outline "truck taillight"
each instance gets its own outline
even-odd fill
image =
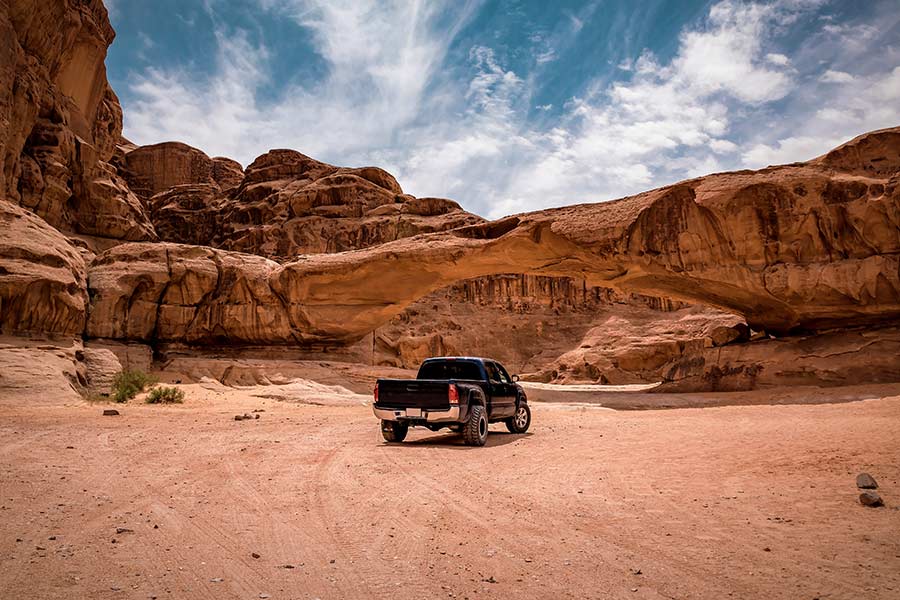
[[[450,404],[459,404],[459,394],[457,386],[454,384],[450,384],[448,388],[448,400]]]
[[[374,399],[374,403],[378,404],[377,403],[378,401],[378,396],[379,392],[378,387],[378,383],[376,382],[373,393]]]

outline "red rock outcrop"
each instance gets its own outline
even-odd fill
[[[92,300],[91,316],[86,329],[87,337],[145,341],[176,341],[191,344],[286,344],[301,341],[298,337],[305,329],[304,325],[291,322],[282,299],[270,284],[270,276],[280,268],[277,263],[258,256],[220,251],[205,247],[158,243],[154,244],[123,244],[109,250],[93,260],[88,283],[95,296]]]
[[[405,194],[391,174],[375,167],[346,168],[329,165],[292,150],[274,150],[256,159],[244,172],[236,161],[221,157],[212,159],[201,151],[176,141],[130,149],[124,153],[125,172],[132,189],[148,203],[155,231],[163,241],[201,245],[256,254],[277,259],[289,259],[299,254],[333,252],[367,247],[417,234],[451,229],[459,226],[484,222],[481,218],[464,211],[454,201],[435,198],[417,198]]]
[[[900,327],[888,327],[843,330],[773,339],[766,337],[746,343],[730,344],[722,347],[704,348],[687,355],[674,357],[658,371],[664,384],[655,391],[663,392],[720,391],[738,391],[777,386],[829,386],[879,383],[900,381]]]
[[[176,186],[192,184],[209,184],[219,186],[213,174],[215,170],[225,181],[234,176],[229,173],[228,167],[235,168],[229,163],[220,162],[218,168],[211,158],[202,151],[180,142],[164,142],[156,144],[138,147],[125,154],[126,169],[125,174],[130,188],[140,197],[146,201],[156,194],[167,191]]]
[[[81,254],[71,246],[65,237],[32,213],[8,202],[0,200],[0,272],[0,334],[28,334],[37,333],[61,335],[79,335],[84,331],[87,302],[85,264]]]
[[[391,174],[375,167],[341,168],[326,164],[291,150],[274,150],[256,159],[247,169],[244,180],[221,209],[222,230],[212,245],[225,249],[253,253],[275,258],[290,258],[299,254],[333,252],[363,248],[421,233],[447,230],[464,225],[482,222],[481,218],[464,211],[454,201],[439,199],[419,199],[405,194]]]
[[[612,288],[633,307],[635,294],[646,294],[652,308],[692,310],[679,302],[703,303],[742,316],[753,329],[778,335],[851,328],[884,328],[900,319],[900,127],[866,134],[808,163],[707,176],[608,203],[573,206],[487,222],[446,199],[409,197],[391,175],[376,167],[340,168],[289,150],[272,150],[243,170],[238,163],[174,142],[138,147],[121,138],[122,111],[106,80],[103,60],[114,35],[101,0],[0,0],[0,227],[0,330],[11,333],[76,335],[124,341],[202,345],[284,345],[305,348],[357,344],[371,333],[373,352],[405,364],[427,353],[473,348],[472,337],[452,332],[482,326],[498,315],[520,329],[478,348],[489,354],[541,339],[539,352],[518,351],[515,359],[553,380],[595,380],[666,373],[671,379],[724,388],[794,376],[739,348],[764,348],[765,340],[735,345],[747,333],[729,329],[732,317],[696,328],[665,330],[654,343],[623,337],[610,352],[595,343],[621,328],[612,321],[591,321],[590,313],[605,310],[602,288]],[[891,347],[882,343],[849,350],[862,357],[869,347],[888,354]],[[887,359],[878,372],[893,378],[893,364]],[[563,333],[541,336],[545,322]]]
[[[435,234],[416,236],[358,251],[302,257],[294,262],[272,268],[265,280],[279,303],[280,324],[291,327],[290,337],[279,331],[271,339],[353,342],[390,320],[416,299],[458,280],[513,271],[586,279],[588,284],[709,304],[745,317],[752,328],[776,333],[885,323],[900,316],[900,196],[895,175],[880,177],[860,176],[823,168],[820,160],[758,171],[717,174],[608,203],[574,206],[532,213]],[[97,300],[90,320],[115,321],[116,307],[128,305],[135,292],[135,285],[107,286],[107,272],[128,254],[146,255],[148,247],[131,245],[99,260],[91,270],[91,289]],[[130,266],[131,273],[157,272],[168,282],[166,265],[152,261]],[[283,161],[274,161],[268,168],[288,170]],[[255,169],[249,169],[245,185],[252,186]],[[320,163],[313,163],[304,170],[324,169]],[[894,136],[893,129],[872,136]]]
[[[592,353],[613,354],[618,350],[613,347],[624,331],[639,339],[660,322],[668,324],[679,338],[702,337],[722,312],[694,307],[697,323],[680,320],[676,328],[670,324],[677,319],[667,314],[688,307],[681,303],[636,295],[619,294],[608,288],[589,287],[582,281],[562,277],[504,274],[461,281],[417,300],[396,317],[373,332],[374,340],[366,337],[360,345],[370,347],[361,355],[374,363],[415,369],[425,357],[436,355],[485,355],[494,357],[518,373],[542,372],[538,379],[555,382],[576,378],[592,382],[603,379],[616,383],[660,380],[660,373],[650,365],[642,365],[640,372],[620,376],[608,369],[610,362],[597,359],[592,355],[565,362],[573,369],[552,367],[556,360],[578,346],[584,347],[591,332],[604,330],[595,336]],[[624,328],[602,329],[614,316],[626,320]],[[661,364],[681,355],[669,353]],[[730,323],[739,317],[731,316]]]
[[[153,240],[155,234],[137,199],[110,164],[121,132],[122,114],[116,97],[106,81],[104,61],[107,48],[114,36],[101,0],[42,2],[34,0],[6,0],[0,7],[0,159],[0,196],[27,207],[59,230],[129,240]]]

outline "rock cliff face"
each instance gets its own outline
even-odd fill
[[[320,162],[293,150],[271,150],[247,167],[173,141],[139,148],[121,137],[122,111],[107,82],[103,62],[113,34],[101,0],[0,0],[0,334],[102,338],[107,350],[125,343],[316,348],[370,344],[371,359],[405,367],[432,353],[485,353],[504,357],[541,380],[631,381],[667,376],[669,383],[722,388],[800,379],[766,361],[765,338],[741,345],[752,330],[779,336],[824,333],[776,347],[782,358],[814,346],[813,358],[801,363],[810,373],[831,330],[886,331],[900,319],[900,127],[868,133],[810,162],[707,176],[619,200],[530,213],[490,222],[468,213],[451,200],[408,196],[390,174],[376,167],[344,168]],[[857,358],[890,351],[891,336],[861,342],[849,349]],[[836,381],[848,381],[850,360],[826,359]],[[894,377],[894,362],[878,359],[880,377]],[[694,302],[724,311],[697,309]]]
[[[62,335],[81,335],[85,327],[87,300],[86,269],[83,257],[64,236],[33,214],[6,201],[0,200],[0,303],[0,334],[13,334],[38,332]]]
[[[0,159],[0,196],[29,209],[58,230],[128,240],[153,240],[155,234],[137,198],[110,164],[121,132],[122,112],[116,97],[106,80],[104,61],[107,48],[114,36],[102,0],[44,2],[35,0],[5,0],[0,6]]]
[[[167,143],[137,148],[126,155],[129,181],[150,204],[153,223],[161,239],[172,242],[197,244],[261,255],[277,259],[291,258],[299,254],[334,252],[367,247],[409,236],[483,222],[481,218],[464,211],[454,201],[431,198],[417,198],[405,194],[391,174],[375,167],[341,168],[326,164],[291,150],[274,150],[258,158],[243,173],[238,164],[226,159],[210,159],[200,151],[181,144]]]
[[[415,369],[425,357],[437,355],[486,355],[499,359],[510,369],[546,381],[560,382],[572,380],[626,383],[660,380],[658,365],[643,365],[629,373],[611,371],[609,362],[590,355],[579,361],[571,360],[572,368],[552,368],[555,360],[571,350],[599,327],[604,333],[597,333],[593,346],[595,354],[616,354],[624,351],[618,345],[623,328],[634,338],[645,339],[648,326],[675,320],[674,314],[689,307],[685,304],[659,298],[617,293],[607,288],[590,287],[582,280],[562,277],[504,274],[461,281],[417,300],[391,321],[375,330],[371,342],[375,363]],[[680,337],[686,339],[701,338],[723,312],[693,306],[696,323],[681,322]],[[644,341],[665,357],[661,364],[682,355],[670,349],[670,340],[660,334]],[[620,327],[603,329],[602,325],[617,316]],[[733,315],[724,315],[730,323],[740,319]]]
[[[900,316],[900,197],[896,175],[876,177],[855,175],[826,168],[823,160],[763,170],[713,175],[612,202],[549,210],[461,228],[452,231],[412,237],[358,251],[305,256],[277,267],[267,276],[270,287],[282,300],[295,340],[355,341],[390,320],[417,299],[458,280],[513,271],[585,279],[589,284],[710,304],[745,317],[753,329],[776,333],[878,324]],[[134,290],[128,287],[106,288],[102,274],[116,263],[105,256],[91,269],[91,292],[98,296],[97,310],[108,310],[106,303],[127,303]],[[895,130],[867,134],[878,147],[897,137]],[[147,247],[132,245],[120,252],[144,254]],[[142,263],[142,269],[165,271],[165,264]]]
[[[214,177],[214,161],[200,150],[179,142],[166,142],[158,144],[137,147],[125,153],[125,176],[131,189],[140,197],[146,201],[156,194],[167,191],[176,186],[192,184],[206,184],[215,186],[221,193],[218,182]],[[219,174],[221,179],[223,173],[220,166]],[[234,175],[227,179],[233,183]],[[241,171],[238,163],[234,168]],[[225,170],[224,175],[230,175],[229,171]]]

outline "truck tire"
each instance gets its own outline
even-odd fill
[[[486,442],[488,431],[488,422],[484,406],[476,405],[471,408],[469,417],[463,428],[464,439],[466,444],[472,446],[483,446]]]
[[[530,426],[531,418],[530,409],[526,403],[520,403],[514,416],[509,418],[505,421],[507,428],[511,433],[520,434],[527,432]]]
[[[382,434],[386,442],[402,442],[405,438],[408,432],[409,427],[407,423],[403,423],[399,422],[382,420],[381,427]]]

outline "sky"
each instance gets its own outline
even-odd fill
[[[105,0],[117,36],[107,57],[108,76],[125,109],[124,135],[138,145],[178,139],[215,156],[228,156],[246,165],[272,148],[290,148],[338,166],[379,166],[394,174],[407,194],[453,198],[468,210],[490,218],[556,206],[609,200],[711,172],[760,167],[812,158],[863,132],[900,125],[900,2],[896,0],[772,0],[767,2],[679,0],[418,0]]]

